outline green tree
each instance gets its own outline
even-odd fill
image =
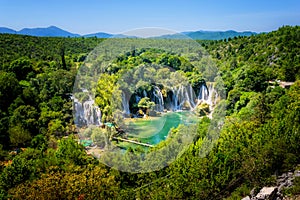
[[[61,136],[65,135],[65,127],[63,126],[63,122],[59,119],[53,119],[55,120],[51,120],[48,124],[48,135],[51,136],[51,135],[56,136]]]
[[[20,157],[18,156],[14,158],[11,165],[10,165],[5,168],[4,169],[0,176],[0,188],[7,190],[11,188],[12,188],[28,179],[31,176],[32,172],[32,165],[31,161]]]
[[[36,135],[31,141],[31,145],[29,145],[33,148],[38,149],[43,151],[47,149],[48,145],[48,142],[46,137],[40,134]]]
[[[16,98],[19,93],[20,90],[18,82],[14,73],[8,72],[0,71],[0,110],[5,111],[7,110],[11,102]]]
[[[86,163],[86,154],[82,145],[78,144],[72,137],[68,137],[67,139],[61,139],[58,145],[58,148],[55,154],[56,156],[61,162],[66,163],[73,163],[77,165],[81,165]]]
[[[22,105],[21,105],[12,112],[10,119],[10,126],[13,127],[16,125],[20,125],[25,129],[29,131],[32,135],[36,135],[38,130],[37,129],[38,122],[37,121],[38,117],[38,113],[36,109],[32,106],[26,105],[28,106]]]
[[[101,75],[97,84],[96,93],[96,97],[95,101],[96,103],[99,107],[102,112],[102,122],[111,121],[109,120],[112,116],[112,111],[118,107],[118,105],[114,105],[121,102],[121,99],[115,99],[118,95],[118,86],[116,86],[117,76],[115,75],[101,74]]]
[[[24,147],[28,145],[32,137],[31,136],[30,132],[22,127],[21,125],[15,125],[12,127],[10,127],[8,131],[10,139],[10,143],[15,147]]]
[[[149,110],[155,106],[155,103],[149,100],[151,99],[149,97],[145,97],[141,99],[138,104],[138,108],[142,109],[145,114],[149,115]]]
[[[15,73],[18,80],[25,80],[27,76],[31,71],[32,73],[32,65],[31,60],[25,57],[23,57],[14,61],[10,64],[9,71]]]

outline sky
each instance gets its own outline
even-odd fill
[[[7,27],[16,30],[20,30],[24,28],[47,27],[53,25],[73,33],[84,34],[99,32],[114,33],[123,33],[136,28],[152,27],[156,27],[173,30],[176,32],[201,30],[222,31],[226,30],[267,32],[275,30],[284,25],[300,25],[300,0],[0,0],[0,27]]]

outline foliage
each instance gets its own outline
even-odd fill
[[[10,138],[10,142],[13,146],[17,147],[21,146],[25,146],[29,145],[27,143],[31,140],[31,136],[29,132],[21,127],[20,125],[16,125],[16,126],[9,129],[8,131]]]
[[[151,99],[149,97],[145,97],[141,99],[138,104],[138,107],[142,109],[144,112],[145,113],[148,115],[149,115],[149,109],[150,109],[155,106],[155,103],[149,100]]]
[[[68,163],[73,163],[77,165],[82,165],[86,163],[85,158],[84,160],[85,154],[85,152],[82,146],[75,141],[74,140],[72,137],[67,138],[69,139],[64,139],[59,142],[57,151],[56,152],[56,157],[62,161]]]
[[[82,145],[78,144],[77,139],[71,136],[73,124],[71,94],[77,69],[89,51],[93,49],[101,39],[91,38],[45,38],[4,34],[0,35],[0,56],[2,63],[0,70],[0,160],[0,198],[25,199],[178,199],[233,199],[242,197],[253,187],[271,184],[270,175],[293,169],[299,162],[300,118],[300,90],[299,27],[286,26],[275,31],[254,36],[233,38],[215,42],[199,41],[212,56],[214,63],[203,54],[187,55],[177,55],[155,49],[137,49],[119,56],[108,68],[98,81],[96,89],[96,103],[101,108],[103,121],[113,121],[112,111],[120,108],[118,104],[114,107],[115,96],[121,96],[120,89],[123,83],[119,78],[136,66],[137,72],[134,76],[138,77],[143,70],[148,70],[147,81],[156,76],[165,81],[170,76],[173,83],[181,83],[185,77],[193,87],[198,88],[206,81],[221,81],[209,80],[217,74],[222,78],[226,88],[227,115],[219,138],[215,143],[211,143],[213,135],[207,135],[213,121],[206,117],[201,119],[196,130],[182,126],[171,130],[169,137],[177,141],[173,145],[168,138],[156,146],[156,150],[169,146],[158,154],[159,160],[150,162],[155,164],[176,152],[183,136],[190,132],[195,133],[192,144],[184,149],[184,153],[175,158],[173,163],[159,171],[134,174],[116,171],[100,164],[97,160],[87,155]],[[106,140],[113,134],[115,130],[101,129],[97,131],[86,130],[85,135],[101,146],[104,145],[102,138],[106,136]],[[143,151],[138,149],[129,149],[123,158],[110,156],[108,159],[128,161],[128,166],[141,167],[135,162],[129,162],[131,154]],[[268,80],[295,81],[291,87],[287,88],[270,85]],[[163,64],[177,71],[163,70],[156,70],[156,64]],[[137,107],[148,108],[153,105],[145,98]],[[152,86],[142,81],[136,83],[147,91]],[[298,193],[298,178],[294,188],[286,193]],[[198,111],[208,112],[207,106],[201,105]],[[20,152],[18,147],[28,147]],[[168,91],[163,87],[163,94]]]

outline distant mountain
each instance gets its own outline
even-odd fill
[[[244,32],[239,32],[231,30],[227,31],[196,31],[184,32],[176,34],[158,36],[153,38],[162,38],[177,39],[181,39],[189,37],[193,39],[206,40],[218,40],[236,37],[241,36],[248,36],[255,35],[258,33],[248,31]],[[35,36],[50,37],[82,37],[79,34],[71,33],[55,26],[51,26],[46,28],[25,28],[19,31],[15,31],[15,30],[3,27],[0,27],[0,33],[18,34]],[[85,37],[109,38],[111,37],[118,38],[139,38],[135,36],[130,36],[119,34],[111,34],[103,32],[99,32],[95,33],[83,35],[82,36]]]
[[[94,33],[90,34],[82,35],[77,34],[66,31],[55,26],[49,26],[51,27],[43,28],[25,28],[19,31],[14,30],[9,28],[4,27],[0,27],[0,33],[15,34],[28,35],[32,36],[45,37],[88,37],[107,38],[113,37],[116,38],[138,38],[135,36],[130,36],[119,34],[111,34],[103,32]]]
[[[0,27],[0,33],[14,34],[18,33],[14,30],[9,28],[4,27]]]
[[[135,36],[131,36],[120,34],[112,34],[101,32],[98,33],[95,33],[91,34],[83,35],[83,37],[90,37],[105,38],[112,38],[110,37],[115,38],[139,38]]]
[[[243,32],[239,32],[231,30],[227,31],[201,31],[191,32],[187,32],[184,34],[193,39],[208,40],[218,40],[231,38],[241,36],[248,36],[255,35],[258,33],[247,31]]]
[[[140,37],[127,35],[119,34],[117,34],[112,37],[117,38],[138,38]]]
[[[183,39],[187,37],[189,37],[193,39],[204,40],[218,40],[231,38],[241,36],[248,36],[255,35],[258,33],[247,31],[243,32],[239,32],[230,30],[228,31],[203,31],[187,32],[183,32],[180,34],[175,34],[159,36],[159,38],[179,39]]]
[[[71,33],[67,31],[61,29],[55,26],[49,26],[51,27],[43,28],[25,28],[17,32],[17,34],[27,35],[36,36],[59,37],[80,37],[80,35],[78,34]]]
[[[90,37],[105,38],[109,38],[115,36],[112,34],[101,32],[98,33],[95,33],[84,35],[84,37]]]

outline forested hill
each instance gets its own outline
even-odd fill
[[[59,63],[61,60],[61,54],[63,53],[71,60],[76,62],[78,59],[82,61],[85,59],[81,56],[85,56],[97,46],[103,39],[91,38],[74,38],[52,37],[37,37],[21,35],[0,34],[0,56],[2,63],[2,68],[5,69],[13,61],[21,57],[26,57],[33,61],[54,61]]]
[[[294,169],[300,162],[300,57],[300,27],[285,26],[274,32],[247,37],[237,37],[219,41],[198,41],[212,56],[218,67],[226,89],[226,99],[227,115],[219,138],[210,152],[204,157],[200,156],[203,144],[211,139],[206,136],[210,123],[210,118],[204,117],[199,122],[195,140],[177,160],[160,171],[133,174],[117,171],[101,164],[98,160],[86,154],[84,148],[73,139],[76,134],[72,113],[72,104],[70,96],[78,69],[89,52],[97,46],[103,39],[91,38],[55,38],[0,34],[0,199],[177,199],[240,199],[249,194],[251,188],[277,184],[272,175]],[[152,57],[142,60],[138,55],[130,54],[123,56],[122,64],[135,61],[142,62],[158,59]],[[202,74],[195,69],[186,69],[180,72],[189,78],[197,77],[202,82]],[[292,87],[283,88],[275,84],[270,85],[269,80],[293,81]],[[299,194],[300,181],[296,180],[296,188],[285,192],[291,194]],[[169,133],[175,135],[188,129],[180,126]],[[167,63],[169,57],[176,58],[174,55],[162,54]],[[156,148],[160,148],[169,144],[167,139]],[[148,51],[142,54],[152,56],[154,52]],[[129,155],[125,153],[124,159],[130,161]],[[203,67],[206,61],[198,58]],[[140,150],[130,149],[131,153]],[[114,66],[120,70],[123,66]],[[161,153],[161,158],[167,155]]]
[[[300,78],[300,57],[299,53],[300,43],[300,35],[299,26],[293,27],[287,26],[279,29],[279,30],[264,34],[260,34],[256,36],[242,37],[216,42],[211,42],[208,48],[210,52],[219,62],[221,69],[225,73],[222,77],[228,77],[229,80],[231,75],[235,79],[245,79],[244,83],[240,84],[249,85],[250,89],[259,89],[259,84],[266,80],[271,80],[294,81]],[[263,80],[259,80],[256,78],[265,76]],[[253,83],[249,84],[250,78]]]

